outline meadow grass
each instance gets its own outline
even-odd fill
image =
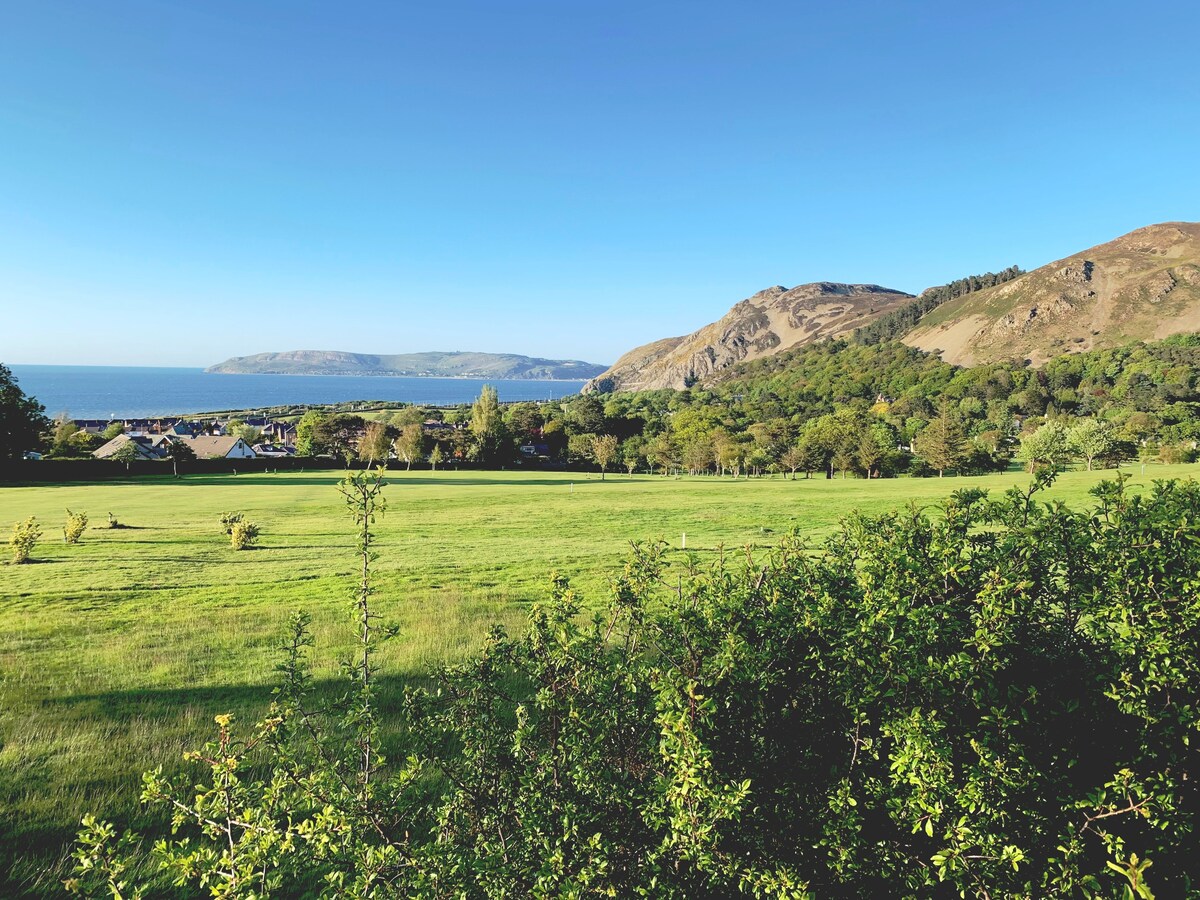
[[[70,867],[66,854],[82,814],[93,810],[122,823],[153,824],[137,802],[141,772],[159,765],[178,772],[182,751],[199,746],[213,734],[213,715],[227,711],[252,721],[267,705],[287,619],[297,609],[312,614],[317,676],[332,679],[351,639],[347,598],[354,573],[353,540],[334,472],[144,478],[93,484],[0,487],[0,537],[26,516],[37,515],[46,532],[31,564],[0,566],[0,897],[53,895]],[[691,552],[771,545],[794,527],[817,543],[855,508],[872,515],[912,504],[935,504],[958,488],[1026,486],[1030,477],[1018,472],[975,478],[856,480],[634,476],[563,473],[397,471],[389,474],[388,511],[378,525],[377,610],[401,627],[401,637],[384,645],[378,659],[386,673],[385,702],[394,706],[400,687],[476,650],[492,623],[518,627],[530,602],[545,598],[551,572],[566,574],[592,603],[604,602],[607,580],[625,558],[630,540],[664,539],[677,549],[685,532]],[[237,510],[261,526],[260,548],[235,553],[219,523],[222,512]],[[1045,496],[1090,506],[1089,488],[1113,472],[1066,472]],[[1192,476],[1195,466],[1134,466],[1131,486],[1142,489],[1154,478]],[[88,512],[92,525],[77,546],[61,541],[66,508]],[[105,528],[108,511],[128,528]]]

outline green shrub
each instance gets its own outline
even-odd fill
[[[240,518],[231,524],[230,529],[231,546],[235,550],[242,550],[252,547],[257,541],[259,534],[259,527],[255,524]]]
[[[64,541],[68,544],[74,544],[78,543],[88,524],[88,516],[84,513],[71,511],[68,507],[66,522],[63,529]]]
[[[34,549],[41,537],[42,530],[35,517],[31,516],[23,522],[15,524],[9,545],[11,550],[13,563],[20,564],[28,562]]]
[[[244,520],[244,514],[240,512],[228,512],[222,514],[220,521],[223,529],[226,534],[232,534],[234,526],[238,523]]]

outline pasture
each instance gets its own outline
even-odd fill
[[[316,674],[332,679],[349,637],[347,597],[355,565],[349,521],[332,472],[154,478],[99,484],[0,487],[0,532],[6,539],[13,523],[35,514],[46,531],[30,565],[0,567],[0,896],[53,895],[71,864],[64,858],[81,816],[91,810],[122,821],[143,821],[137,802],[141,772],[157,765],[178,770],[181,753],[211,736],[213,715],[227,711],[251,720],[268,704],[279,644],[290,612],[303,609],[314,616]],[[932,505],[960,487],[999,490],[1030,481],[1022,472],[974,478],[863,480],[687,478],[563,473],[397,471],[389,477],[387,514],[377,523],[376,609],[401,626],[401,637],[385,645],[380,657],[393,703],[398,685],[474,651],[492,623],[519,625],[529,604],[545,596],[550,572],[564,573],[593,602],[603,601],[607,576],[619,566],[632,539],[664,539],[703,554],[721,547],[769,546],[792,527],[818,541],[854,508],[873,515],[914,502]],[[262,527],[260,547],[234,553],[218,521],[223,512],[237,510]],[[1067,472],[1046,496],[1076,505],[1090,504],[1088,489],[1112,472]],[[86,511],[92,522],[79,545],[64,545],[60,532],[67,508]],[[1195,466],[1148,466],[1144,475],[1133,466],[1132,486],[1144,486],[1154,478],[1191,476]],[[127,528],[107,529],[109,511]]]

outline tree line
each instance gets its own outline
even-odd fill
[[[473,405],[442,410],[405,407],[376,422],[351,414],[310,412],[300,421],[301,451],[341,454],[366,460],[399,459],[407,465],[458,462],[494,467],[536,463],[616,470],[741,476],[774,473],[874,478],[900,475],[974,474],[1006,469],[1014,458],[1034,469],[1046,465],[1110,466],[1123,460],[1191,461],[1200,437],[1200,336],[1183,334],[1160,342],[1062,356],[1037,369],[1016,361],[964,368],[900,343],[860,344],[844,340],[826,341],[737,367],[711,385],[692,389],[579,395],[556,402],[500,404],[489,387]],[[427,418],[442,419],[451,426],[432,431],[420,426]]]

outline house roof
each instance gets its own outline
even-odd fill
[[[134,435],[122,434],[113,438],[92,452],[93,457],[101,459],[109,458],[126,444],[132,443],[141,458],[150,459],[161,459],[166,451],[162,440],[155,440],[149,437]]]
[[[245,444],[239,436],[231,435],[213,436],[209,434],[188,438],[183,438],[187,445],[191,447],[198,458],[226,457],[234,448],[239,443]]]

